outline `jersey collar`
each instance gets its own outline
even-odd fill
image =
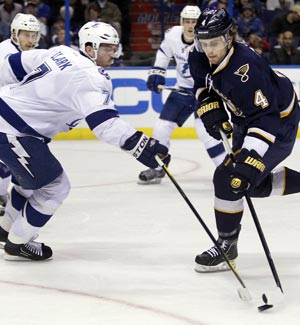
[[[225,57],[217,67],[212,74],[213,75],[214,75],[219,72],[223,70],[228,64],[234,52],[234,46],[232,46],[231,49],[230,49]]]

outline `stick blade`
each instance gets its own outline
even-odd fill
[[[247,288],[238,288],[238,294],[241,300],[246,301],[250,301],[252,298]]]

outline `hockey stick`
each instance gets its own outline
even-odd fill
[[[254,222],[261,242],[266,256],[273,275],[273,277],[275,281],[278,288],[280,288],[280,289],[283,294],[283,291],[279,277],[274,263],[267,243],[262,229],[251,199],[250,198],[247,192],[245,192],[244,196],[245,196],[248,206],[252,216]],[[223,143],[227,152],[230,156],[233,162],[235,161],[233,152],[228,139],[225,134],[222,130],[219,130],[220,133],[222,138]]]
[[[158,84],[157,88],[163,90],[170,90],[168,91],[176,92],[180,94],[187,95],[194,95],[192,91],[190,91],[183,89],[169,86],[159,85]]]
[[[238,292],[239,296],[242,300],[247,301],[251,300],[251,296],[247,288],[234,266],[228,258],[227,256],[222,249],[217,241],[214,237],[209,229],[191,202],[177,182],[171,174],[167,167],[166,167],[161,159],[157,156],[156,155],[156,160],[166,173],[176,188],[190,208],[210,238],[213,242],[234,274],[239,282],[241,284],[242,288],[238,288]]]

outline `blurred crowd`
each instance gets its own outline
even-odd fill
[[[236,40],[246,42],[271,64],[277,65],[300,64],[300,49],[299,45],[300,29],[300,1],[294,0],[234,0],[233,14],[236,24]],[[10,25],[12,20],[17,13],[29,13],[37,17],[41,25],[41,39],[38,48],[48,48],[65,43],[66,36],[65,23],[65,0],[33,0],[29,1],[21,0],[0,0],[0,41],[10,38]],[[70,25],[69,45],[78,49],[78,29],[86,22],[91,20],[108,22],[114,26],[119,33],[123,50],[123,57],[130,58],[130,34],[131,30],[130,7],[134,0],[69,0],[70,5],[69,9]],[[186,1],[181,4],[197,4],[201,9],[208,8],[228,8],[228,0],[202,0],[197,1]],[[175,1],[161,1],[153,0],[153,4],[163,3],[166,7],[174,5]],[[178,15],[182,8],[178,7]]]

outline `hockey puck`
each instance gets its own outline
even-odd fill
[[[273,308],[273,306],[274,305],[267,304],[257,307],[259,312],[262,312],[271,308]]]
[[[263,302],[266,304],[267,304],[268,300],[265,294],[263,294],[262,297]]]
[[[258,311],[261,312],[262,312],[273,307],[273,305],[267,304],[268,300],[265,294],[263,294],[262,297],[262,299],[264,303],[264,305],[258,307]]]

